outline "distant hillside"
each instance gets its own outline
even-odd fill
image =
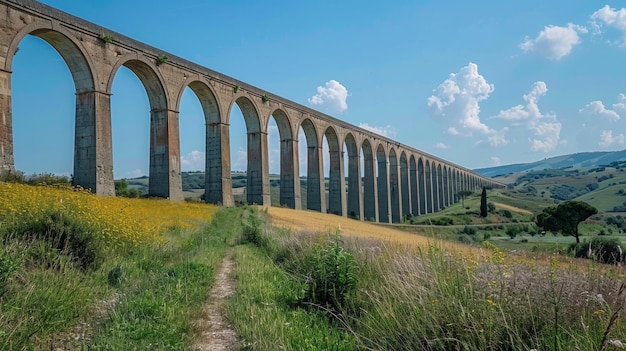
[[[534,162],[528,163],[507,165],[494,167],[475,169],[475,171],[483,175],[491,177],[508,174],[549,169],[554,169],[572,167],[590,167],[608,165],[612,163],[626,161],[626,150],[610,152],[587,152],[558,156]]]

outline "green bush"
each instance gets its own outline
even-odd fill
[[[582,243],[574,244],[570,245],[569,251],[574,253],[574,257],[592,258],[602,263],[612,264],[624,261],[626,257],[623,252],[621,254],[620,240],[616,238],[611,238],[595,237],[589,242],[586,241]]]
[[[6,284],[10,276],[18,269],[19,265],[18,263],[12,256],[9,251],[5,251],[0,253],[0,298],[4,293],[6,288]]]
[[[102,262],[104,254],[104,245],[98,238],[100,228],[87,222],[67,211],[49,209],[41,211],[38,215],[21,219],[3,228],[4,241],[17,240],[29,242],[38,241],[46,242],[58,255],[67,255],[71,257],[71,261],[82,269],[97,269]]]
[[[263,237],[262,226],[263,222],[260,217],[256,207],[246,207],[242,213],[242,241],[245,242],[251,243],[257,246],[262,247],[267,245],[267,238]]]
[[[353,256],[342,247],[342,242],[341,238],[338,234],[320,243],[315,244],[312,249],[305,258],[304,274],[306,287],[303,302],[309,304],[320,305],[335,311],[340,311],[346,304],[351,296],[355,295],[357,289],[359,268],[357,262]]]
[[[476,233],[476,229],[473,227],[465,226],[462,231],[463,234],[471,235],[475,235]]]

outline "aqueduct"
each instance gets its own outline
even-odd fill
[[[229,206],[234,204],[231,179],[229,114],[234,103],[242,110],[247,131],[247,203],[270,205],[270,196],[267,131],[270,117],[276,121],[280,138],[280,205],[298,209],[304,206],[308,209],[385,222],[399,222],[404,214],[416,215],[434,212],[457,201],[457,192],[484,187],[503,187],[500,183],[434,156],[337,119],[188,61],[35,1],[29,0],[0,0],[0,110],[2,114],[0,125],[0,171],[14,170],[11,94],[12,60],[22,39],[30,34],[46,41],[59,53],[69,68],[76,90],[76,103],[73,182],[101,196],[114,196],[114,189],[110,100],[113,78],[120,67],[125,66],[139,78],[147,93],[150,107],[150,146],[149,195],[182,200],[180,143],[178,111],[183,91],[188,87],[196,94],[202,107],[206,123],[206,138],[205,201]],[[298,132],[304,130],[307,153],[307,175],[299,175],[299,147]],[[328,143],[330,162],[328,182],[325,177],[322,147],[324,137]],[[306,204],[301,204],[301,176],[307,180]]]

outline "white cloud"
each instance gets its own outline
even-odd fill
[[[460,135],[471,136],[474,132],[486,134],[495,132],[479,120],[480,108],[479,103],[487,99],[494,90],[493,84],[489,84],[483,76],[478,73],[478,65],[470,62],[467,66],[461,68],[458,73],[451,73],[448,78],[443,82],[434,90],[434,94],[428,98],[428,106],[438,115],[442,117],[442,120],[448,119],[453,125],[448,128],[448,133],[454,135]]]
[[[528,138],[531,144],[530,151],[549,153],[548,152],[555,150],[559,143],[560,137],[561,123],[557,122],[546,122],[542,123],[539,123],[531,127],[534,132],[536,138]]]
[[[562,142],[560,138],[561,124],[557,119],[556,115],[552,113],[541,113],[538,103],[539,98],[545,95],[548,90],[546,83],[542,81],[538,81],[532,84],[529,94],[523,95],[523,99],[526,101],[526,105],[517,105],[508,109],[500,111],[494,118],[504,119],[512,122],[510,126],[523,127],[533,132],[533,136],[528,138],[530,145],[530,150],[537,152],[548,152],[552,151]],[[501,132],[494,134],[489,140],[492,146],[498,146],[500,141],[498,137],[500,133],[508,132],[508,128],[504,128]]]
[[[390,125],[385,126],[381,127],[376,126],[372,126],[367,123],[361,123],[360,122],[359,127],[367,130],[374,133],[387,137],[393,138],[398,135],[397,134],[397,129]]]
[[[617,102],[613,104],[610,109],[606,107],[602,101],[593,101],[589,103],[583,108],[579,109],[579,113],[584,116],[592,118],[598,116],[604,118],[610,122],[615,122],[621,119],[621,117],[626,115],[626,97],[622,92],[618,96]],[[587,125],[585,123],[583,126]]]
[[[609,5],[605,5],[604,7],[600,9],[595,12],[590,16],[592,24],[595,29],[597,33],[601,33],[602,26],[612,27],[622,32],[622,33],[626,38],[626,9],[624,8],[617,10],[613,8],[609,7]],[[626,39],[622,39],[619,43],[621,45],[626,45]]]
[[[616,121],[620,119],[620,115],[616,111],[609,109],[607,109],[601,101],[592,101],[584,107],[579,110],[579,113],[591,117],[595,116],[599,116],[604,118],[612,122]]]
[[[324,87],[320,86],[317,87],[317,94],[307,100],[309,103],[314,106],[330,112],[336,112],[340,113],[346,110],[348,106],[346,101],[348,96],[348,91],[342,84],[335,80],[331,80],[326,82]]]
[[[182,171],[205,171],[205,153],[198,150],[194,150],[186,155],[181,156],[181,165]]]
[[[491,160],[493,165],[496,166],[500,165],[501,163],[501,159],[499,157],[493,156],[492,155]]]
[[[508,144],[508,140],[505,138],[505,134],[508,132],[509,128],[505,127],[499,131],[494,133],[488,137],[489,144],[492,146],[496,147],[503,146],[507,144]]]
[[[449,146],[442,142],[440,142],[438,143],[434,146],[436,149],[448,149],[449,147]]]
[[[231,169],[234,171],[246,171],[247,169],[247,151],[241,147],[236,151],[235,155],[231,155]]]
[[[605,148],[609,147],[613,145],[624,145],[625,141],[625,135],[620,133],[620,134],[614,137],[613,134],[612,130],[604,130],[606,131],[602,131],[598,145],[603,148]]]
[[[130,175],[129,178],[135,178],[140,177],[146,174],[145,173],[143,170],[139,169],[134,169],[136,170],[132,170],[129,174]]]
[[[527,53],[533,51],[551,60],[559,60],[572,52],[572,48],[580,43],[579,33],[582,34],[589,32],[586,27],[569,23],[566,28],[552,25],[545,26],[543,31],[541,31],[535,39],[526,38],[524,42],[520,46],[523,51]]]

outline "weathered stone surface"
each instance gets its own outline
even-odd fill
[[[150,195],[170,198],[174,201],[182,200],[179,118],[179,105],[184,90],[188,87],[196,94],[204,111],[206,123],[206,160],[205,201],[228,206],[234,205],[232,188],[229,121],[231,105],[237,104],[244,115],[248,139],[247,202],[270,206],[267,128],[269,119],[273,116],[280,129],[281,180],[280,204],[294,208],[301,208],[298,148],[307,148],[307,209],[386,222],[399,222],[404,214],[418,215],[435,211],[458,200],[455,195],[460,189],[477,189],[482,186],[502,187],[500,183],[476,174],[469,170],[390,139],[376,134],[171,54],[33,0],[0,0],[0,172],[14,170],[11,94],[11,72],[12,58],[25,35],[34,35],[46,41],[60,53],[70,70],[76,88],[76,111],[74,159],[74,182],[104,196],[114,196],[110,97],[113,80],[119,68],[125,65],[139,78],[147,92],[150,108],[150,160],[149,187]],[[328,190],[326,186],[322,147],[324,137],[330,145],[330,163]],[[304,130],[306,144],[296,140],[300,129]],[[347,171],[344,163],[347,157]]]

